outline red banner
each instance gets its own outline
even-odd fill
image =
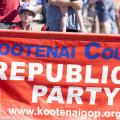
[[[0,120],[53,120],[55,119],[70,120],[110,120],[120,119],[120,64],[120,36],[118,35],[115,36],[111,35],[80,34],[76,33],[64,33],[43,32],[39,33],[33,32],[28,32],[4,31],[0,31]]]

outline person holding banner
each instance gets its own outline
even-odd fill
[[[18,10],[20,5],[20,0],[0,0],[0,29],[8,29],[12,26],[11,25],[16,23],[20,21],[20,18],[18,14]],[[21,1],[25,2],[29,2],[32,0],[21,0]]]
[[[29,3],[25,3],[21,5],[19,9],[19,13],[21,20],[22,21],[16,24],[13,24],[11,28],[11,29],[18,30],[32,30],[31,24],[36,14],[35,7],[33,4]]]
[[[83,22],[82,9],[81,11],[83,4],[82,0],[48,0],[49,3],[59,7],[61,11],[62,16],[61,21],[61,30],[62,32],[66,32],[66,27],[68,15],[67,8],[68,10],[68,6],[70,6],[74,9],[77,20],[81,28],[81,32],[85,32],[84,21]]]
[[[46,22],[47,30],[50,31],[61,31],[61,21],[62,15],[59,7],[56,6],[47,2],[46,5]],[[66,29],[67,32],[80,32],[80,30],[81,30],[76,18],[75,13],[72,7],[68,7],[68,17]]]
[[[111,34],[111,33],[113,34],[117,33],[117,30],[115,17],[114,2],[113,0],[89,0],[89,2],[90,4],[95,3],[96,13],[97,11],[98,18],[100,25],[100,33],[104,33]]]

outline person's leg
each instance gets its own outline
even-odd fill
[[[67,6],[65,7],[60,7],[61,13],[62,13],[61,24],[61,30],[62,32],[66,32],[67,21],[68,17],[68,7]]]
[[[120,7],[117,14],[117,21],[118,31],[120,35]]]
[[[81,28],[81,31],[84,32],[85,32],[84,21],[83,22],[82,9],[81,11],[82,7],[82,3],[83,4],[81,0],[73,0],[75,1],[72,0],[70,4],[73,8],[75,12],[77,20]]]
[[[118,33],[116,21],[116,15],[114,6],[114,2],[113,5],[111,2],[111,7],[109,9],[110,16],[111,26],[111,34],[117,34]]]
[[[116,22],[119,35],[120,33],[120,4],[119,0],[116,0],[114,1],[115,5],[115,11],[116,15],[115,13],[116,17]]]
[[[98,14],[99,24],[100,22],[100,33],[104,33],[108,34],[111,33],[111,25],[110,20],[109,9],[108,11],[109,8],[110,0],[100,0],[102,1],[97,1],[96,4],[96,10]]]
[[[118,18],[118,29],[120,35],[120,15]]]
[[[75,13],[76,13],[77,20],[81,28],[81,32],[85,32],[85,30],[83,18],[81,9],[77,10],[78,9],[75,9]]]
[[[100,33],[110,34],[111,32],[111,26],[110,21],[106,20],[108,21],[100,22]]]

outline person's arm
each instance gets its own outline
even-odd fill
[[[34,0],[20,0],[23,2],[32,2]]]
[[[89,4],[93,4],[97,1],[99,0],[89,0]]]
[[[69,2],[68,0],[48,0],[49,3],[58,7],[64,7],[68,6]]]

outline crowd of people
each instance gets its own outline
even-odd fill
[[[0,29],[5,29],[26,30],[32,30],[32,26],[31,25],[33,21],[36,14],[42,14],[43,18],[42,23],[45,23],[44,24],[41,30],[44,31],[52,31],[71,32],[75,32],[92,33],[96,33],[115,34],[119,34],[120,32],[120,0],[0,0]]]

